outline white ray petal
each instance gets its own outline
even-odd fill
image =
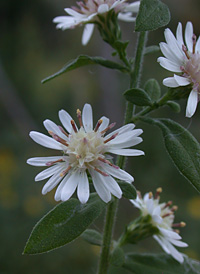
[[[164,33],[167,44],[168,44],[172,51],[174,51],[174,54],[176,54],[180,60],[185,58],[185,55],[183,51],[182,52],[182,47],[180,47],[176,39],[170,29],[166,28],[168,29],[165,29]]]
[[[157,60],[163,68],[164,68],[170,71],[175,72],[182,72],[180,68],[180,65],[164,57],[159,57]]]
[[[166,237],[168,237],[176,240],[180,240],[181,238],[181,236],[177,233],[171,230],[160,227],[159,228],[160,232]]]
[[[179,85],[175,79],[174,77],[167,77],[169,78],[165,78],[163,81],[163,85],[164,85],[168,87],[174,87],[172,88],[176,87],[179,87]]]
[[[192,52],[193,50],[193,42],[192,38],[193,34],[193,26],[191,22],[187,22],[185,30],[185,37],[186,45],[189,51]]]
[[[119,13],[118,15],[118,19],[125,22],[135,22],[136,21],[136,17],[133,17],[131,12],[128,12],[124,13]]]
[[[142,142],[144,140],[140,137],[135,137],[131,139],[123,142],[122,140],[120,143],[118,143],[112,144],[112,148],[120,149],[123,148],[128,148],[136,145]],[[110,145],[110,142],[109,143]]]
[[[139,129],[138,129],[136,130],[135,130],[122,134],[116,136],[113,140],[109,141],[109,145],[115,145],[119,144],[120,145],[121,143],[125,143],[132,140],[136,138],[143,133],[143,130]],[[106,138],[107,140],[107,137]]]
[[[119,199],[122,197],[122,193],[121,189],[115,180],[110,176],[101,176],[102,181],[104,185],[113,195]]]
[[[62,133],[58,126],[53,122],[50,120],[46,119],[43,123],[48,132],[51,131],[55,134],[67,141],[68,141],[68,139],[66,135]]]
[[[59,172],[58,172],[52,176],[45,184],[43,187],[42,192],[43,196],[44,195],[49,192],[55,187],[56,187],[58,183],[62,180],[62,177],[61,177]]]
[[[169,242],[164,239],[163,240],[163,241],[168,249],[169,250],[169,254],[176,260],[181,263],[183,263],[184,259],[182,254]]]
[[[100,126],[98,130],[100,132],[107,128],[109,125],[110,120],[106,117],[104,116],[103,116],[99,119],[102,120],[102,124]]]
[[[55,195],[54,197],[56,201],[60,201],[61,199],[61,194],[64,186],[71,175],[71,173],[68,173],[63,179],[57,188],[56,193],[55,191]]]
[[[38,166],[46,166],[46,163],[51,162],[52,162],[62,159],[62,156],[53,156],[49,157],[36,157],[28,159],[27,162],[29,165]]]
[[[45,135],[41,133],[33,131],[31,131],[30,134],[29,134],[32,139],[37,143],[45,147],[57,150],[61,150],[66,149],[66,147],[58,142],[52,138]]]
[[[85,203],[88,201],[89,197],[89,192],[90,194],[89,187],[89,183],[88,178],[86,172],[81,172],[80,175],[77,191],[77,195],[79,200],[80,200],[80,202],[84,204]]]
[[[183,65],[183,58],[180,59],[174,52],[175,51],[172,51],[168,44],[167,44],[163,42],[162,42],[158,45],[160,45],[160,48],[164,56],[168,59],[180,66]]]
[[[180,48],[182,47],[183,44],[184,46],[183,36],[182,29],[182,25],[179,21],[178,26],[176,32],[176,38]]]
[[[99,173],[91,169],[89,169],[90,174],[91,174],[94,187],[96,191],[102,200],[106,203],[108,203],[111,199],[111,194],[109,190],[108,192],[108,190],[104,185],[102,181]],[[101,176],[103,176],[102,174]]]
[[[73,9],[69,8],[65,8],[65,10],[64,8],[65,12],[72,16],[76,18],[84,18],[85,16],[85,15],[78,12]]]
[[[165,246],[165,242],[163,242],[163,239],[165,238],[155,235],[153,235],[153,237],[159,244],[167,254],[170,254],[170,252],[166,245]]]
[[[188,247],[188,244],[179,240],[170,239],[170,242],[174,245],[180,247]]]
[[[71,173],[71,177],[70,175],[66,183],[63,187],[61,193],[61,200],[64,201],[68,200],[73,194],[74,193],[79,182],[79,177],[78,172],[73,172],[75,173]]]
[[[53,166],[48,168],[37,174],[36,178],[35,176],[35,181],[40,181],[45,179],[48,178],[54,174],[58,172],[60,174],[65,168],[65,162],[64,165],[57,164]]]
[[[200,55],[200,35],[197,40],[195,48],[195,52],[198,52]]]
[[[72,131],[71,119],[72,120],[73,120],[71,116],[64,110],[60,110],[59,113],[59,118],[64,127],[67,131],[67,132],[71,133]]]
[[[128,11],[136,13],[139,11],[140,3],[140,1],[136,1],[134,2],[129,4],[125,6],[126,7],[122,10],[125,12]]]
[[[120,149],[111,148],[107,149],[107,152],[110,152],[114,154],[125,156],[137,156],[144,155],[144,152],[140,150],[134,149]]]
[[[93,129],[93,117],[92,108],[90,104],[85,104],[83,108],[82,115],[82,119],[84,128],[86,132],[91,132]]]
[[[76,21],[73,17],[69,16],[57,16],[59,17],[55,17],[53,20],[54,23],[57,23],[56,27],[57,29],[61,29],[64,30],[72,27],[75,26],[76,22]]]
[[[111,136],[117,133],[118,133],[118,136],[122,134],[130,131],[134,129],[135,127],[135,125],[131,123],[129,124],[127,124],[117,129],[104,137],[107,139],[111,137]]]
[[[190,93],[189,97],[188,98],[186,110],[186,117],[191,118],[195,112],[197,107],[198,101],[198,92],[196,90],[192,90]]]
[[[86,24],[83,31],[82,38],[82,45],[85,45],[83,46],[87,45],[91,38],[94,30],[95,25],[93,24]]]
[[[188,78],[176,75],[177,74],[174,74],[174,78],[179,85],[180,86],[185,86],[190,84],[190,80]]]
[[[105,165],[102,166],[103,170],[107,173],[114,177],[126,182],[130,183],[134,181],[134,179],[130,174],[123,170],[119,168],[119,169],[113,167],[105,164]]]

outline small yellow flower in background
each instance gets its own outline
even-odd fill
[[[24,211],[25,211],[27,215],[34,217],[40,215],[43,210],[44,212],[44,204],[42,200],[41,200],[39,196],[28,196],[26,200],[24,202]]]
[[[188,211],[192,217],[196,219],[200,219],[200,198],[199,196],[195,196],[197,197],[194,197],[188,201],[187,208]]]

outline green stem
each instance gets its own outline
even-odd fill
[[[107,209],[105,223],[104,231],[102,248],[101,253],[100,259],[99,266],[98,274],[106,274],[108,269],[109,264],[110,252],[111,247],[113,230],[114,226],[115,216],[117,211],[118,201],[115,197],[114,199],[116,199],[114,201],[109,203]]]
[[[106,274],[108,270],[111,249],[113,229],[114,229],[114,223],[117,210],[118,201],[115,197],[113,202],[112,200],[108,205],[107,208],[104,230],[103,240],[101,252],[99,265],[98,274]],[[136,54],[135,59],[134,69],[130,71],[130,87],[138,87],[140,79],[140,74],[142,66],[145,46],[147,34],[146,32],[141,32],[139,35]],[[126,124],[131,120],[133,113],[133,104],[131,103],[127,103],[126,107],[125,118],[124,124]],[[125,164],[125,159],[122,155],[117,158],[117,165],[121,168],[123,168]]]
[[[130,72],[130,88],[137,88],[139,85],[142,67],[144,54],[145,47],[148,33],[146,32],[140,32],[139,35],[137,47],[137,49],[135,57],[134,69]],[[133,103],[127,101],[126,106],[125,119],[124,124],[125,124],[129,123],[132,118],[134,110],[134,107]],[[125,163],[125,157],[121,156],[119,156],[117,161],[117,165],[121,167],[124,167]]]
[[[139,112],[130,120],[128,121],[131,122],[135,122],[140,118],[138,117],[144,116],[149,113],[161,107],[166,104],[167,101],[171,99],[171,95],[170,93],[166,93],[159,101],[155,103],[151,106],[147,107]]]

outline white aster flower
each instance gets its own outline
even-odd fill
[[[131,184],[134,180],[132,176],[117,166],[111,163],[111,157],[107,153],[126,156],[133,156],[144,155],[143,151],[127,148],[138,144],[142,142],[142,138],[138,137],[143,131],[140,129],[134,129],[135,124],[128,124],[107,135],[107,131],[113,127],[116,123],[109,124],[109,119],[103,116],[97,123],[93,130],[93,117],[91,105],[85,104],[81,116],[81,111],[77,109],[77,115],[81,129],[79,129],[70,115],[64,110],[59,110],[59,117],[64,129],[48,119],[44,121],[44,125],[48,132],[53,137],[49,137],[39,132],[31,131],[30,136],[35,142],[45,147],[61,151],[61,155],[50,157],[39,157],[28,159],[27,163],[36,166],[46,166],[48,168],[41,172],[35,177],[35,181],[38,181],[50,178],[45,184],[42,190],[42,195],[50,191],[58,185],[55,195],[55,201],[66,201],[71,197],[77,188],[77,195],[81,203],[86,203],[89,197],[89,186],[88,173],[91,176],[95,190],[103,201],[107,203],[111,200],[111,194],[121,199],[122,191],[113,177]]]
[[[98,22],[98,15],[106,14],[113,9],[118,15],[118,19],[128,22],[134,22],[136,18],[132,16],[132,13],[137,13],[139,9],[140,1],[137,1],[130,4],[128,3],[124,3],[128,0],[84,0],[77,3],[78,7],[65,8],[64,10],[69,15],[65,16],[59,16],[54,18],[52,22],[57,23],[57,28],[62,30],[71,29],[77,26],[81,25],[86,24],[83,33],[82,40],[82,44],[85,45],[88,43],[92,35],[94,28],[94,23]]]
[[[177,206],[172,206],[172,202],[170,201],[167,203],[159,203],[159,195],[163,189],[158,188],[154,198],[152,193],[146,193],[142,199],[140,192],[135,200],[130,200],[134,205],[136,207],[141,211],[142,216],[151,215],[151,220],[152,226],[157,228],[159,232],[155,235],[153,237],[160,245],[166,253],[171,255],[174,259],[183,264],[184,259],[183,254],[178,251],[174,246],[183,247],[187,247],[188,245],[180,240],[183,239],[174,228],[186,226],[184,222],[178,223],[174,223],[174,211],[177,210]]]
[[[200,36],[197,40],[193,30],[193,26],[191,22],[187,22],[185,32],[185,43],[184,43],[182,31],[182,24],[179,22],[176,33],[176,38],[169,29],[166,29],[164,35],[165,35],[166,43],[160,43],[160,48],[165,57],[159,57],[158,60],[161,66],[170,71],[177,73],[172,77],[167,78],[163,80],[163,84],[168,87],[173,87],[186,86],[190,84],[192,85],[192,89],[188,98],[186,110],[186,117],[192,117],[196,110],[199,98],[200,86]]]

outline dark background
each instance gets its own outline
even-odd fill
[[[52,22],[53,18],[59,15],[64,15],[64,8],[75,5],[75,1],[38,0],[28,1],[0,0],[0,134],[0,273],[59,273],[95,273],[97,261],[99,254],[99,248],[85,243],[81,238],[66,246],[44,255],[32,256],[22,255],[23,248],[34,224],[57,203],[53,199],[54,191],[43,197],[41,193],[43,182],[34,183],[34,177],[42,169],[26,165],[27,158],[36,156],[55,155],[54,152],[35,144],[28,136],[30,130],[37,130],[46,134],[42,121],[48,118],[58,123],[58,111],[63,108],[75,117],[77,107],[81,109],[87,101],[93,106],[95,121],[103,115],[108,116],[112,122],[117,121],[117,127],[122,126],[125,101],[122,95],[123,91],[128,88],[128,79],[117,72],[95,66],[81,68],[63,75],[45,84],[41,84],[42,79],[58,70],[66,63],[81,54],[96,55],[110,58],[112,51],[109,46],[102,42],[97,28],[89,44],[84,48],[81,44],[82,27],[64,31],[57,30]],[[200,196],[193,188],[178,172],[171,162],[165,150],[160,131],[156,128],[142,124],[138,124],[144,131],[143,137],[144,142],[137,147],[146,152],[146,157],[134,157],[129,161],[127,169],[135,178],[135,187],[143,192],[154,191],[159,186],[163,187],[162,202],[171,200],[180,208],[176,214],[176,222],[185,221],[188,225],[180,231],[184,241],[188,243],[189,247],[183,251],[191,257],[200,260]],[[196,0],[165,0],[171,11],[172,19],[169,26],[174,33],[179,20],[184,25],[189,20],[193,22],[196,35],[200,34],[199,21],[200,2]],[[167,108],[153,114],[157,117],[169,117],[180,123],[191,131],[198,140],[200,140],[199,125],[199,109],[192,119],[185,118],[185,110],[186,100],[181,101],[182,113],[176,114]],[[159,66],[156,60],[160,53],[145,57],[143,75],[141,81],[141,87],[148,78],[155,78],[162,84],[162,79],[171,74]],[[126,199],[120,202],[118,217],[116,223],[115,237],[119,236],[125,225],[139,214]],[[131,42],[128,48],[129,56],[135,52],[136,36],[133,23],[121,23],[124,41],[129,38]],[[154,240],[149,239],[136,246],[128,247],[129,251],[150,252],[160,252],[160,248]],[[149,34],[148,45],[157,44],[164,40],[163,28]],[[103,216],[92,227],[102,232]],[[112,268],[110,273],[127,273]],[[163,93],[166,88],[162,86]]]

